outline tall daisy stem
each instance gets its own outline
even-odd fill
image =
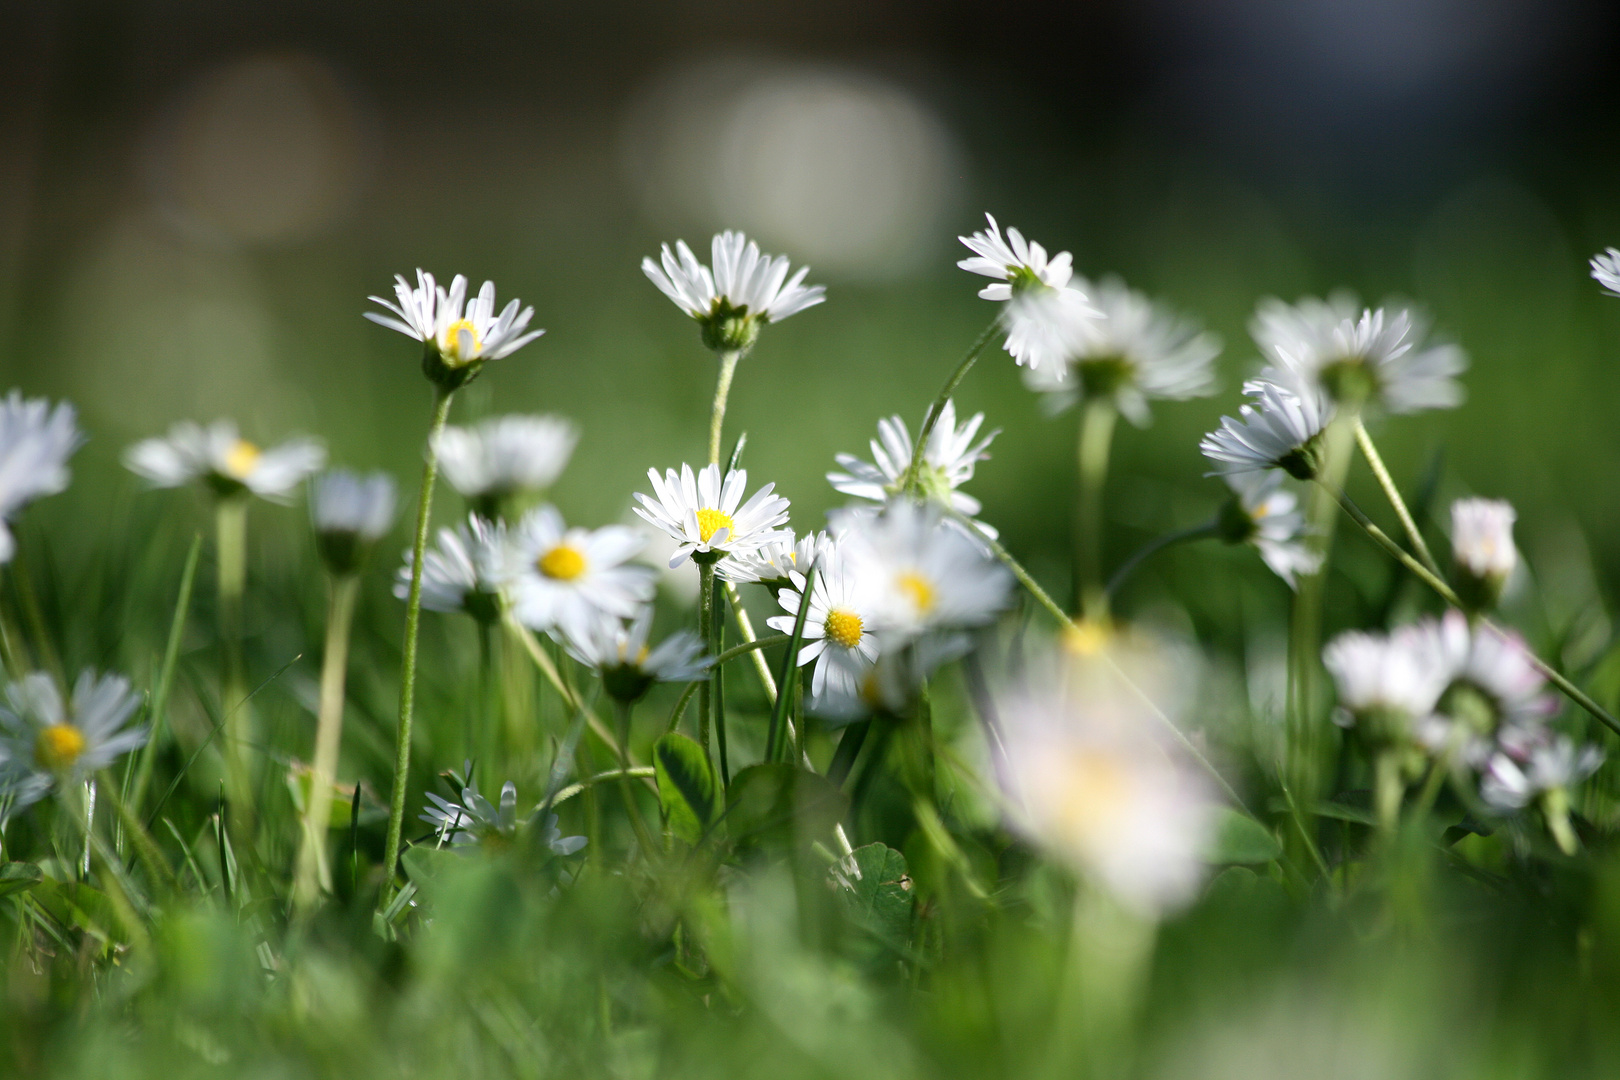
[[[1369,435],[1361,418],[1357,416],[1355,423],[1355,434],[1358,445],[1397,516],[1419,560],[1435,575],[1439,574],[1439,568],[1416,523]]]
[[[326,851],[326,837],[330,821],[333,789],[341,742],[348,647],[358,588],[358,576],[344,573],[331,581],[319,699],[319,711],[310,792],[306,802],[293,896],[294,910],[307,911],[333,886]]]
[[[1002,328],[999,316],[985,328],[953,371],[925,414],[913,451],[912,459],[902,479],[901,488],[906,491],[914,486],[932,433],[946,405],[982,351]]]
[[[720,355],[720,367],[711,415],[709,434],[709,463],[718,465],[720,459],[723,425],[731,386],[737,365],[744,354],[744,350],[727,350]]]
[[[1150,557],[1170,547],[1180,544],[1214,537],[1219,534],[1220,521],[1211,521],[1202,524],[1166,533],[1150,541],[1130,556],[1111,576],[1104,591],[1106,600],[1111,601],[1136,569]]]
[[[698,565],[699,573],[699,606],[698,615],[700,636],[705,656],[714,656],[714,624],[713,611],[715,571],[713,561],[700,561]],[[697,740],[702,747],[706,756],[710,755],[710,732],[713,709],[713,669],[699,682],[699,696]]]
[[[446,423],[453,395],[452,391],[436,389],[425,455],[412,555],[411,573],[407,601],[402,662],[399,717],[396,733],[395,764],[384,856],[385,882],[392,882],[398,858],[405,810],[410,755],[423,566],[430,528],[432,498],[438,469],[435,442]]]
[[[226,716],[225,745],[226,783],[230,798],[237,809],[233,819],[244,823],[251,820],[252,786],[246,750],[251,739],[252,717],[246,688],[242,638],[242,604],[245,587],[247,497],[241,493],[218,498],[216,505],[217,611],[219,635],[223,653],[221,706]]]
[[[1098,398],[1086,401],[1082,415],[1078,445],[1079,489],[1078,495],[1077,554],[1080,607],[1087,618],[1097,620],[1107,616],[1108,595],[1103,586],[1101,549],[1103,537],[1102,501],[1117,411],[1108,399]]]

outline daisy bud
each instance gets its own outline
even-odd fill
[[[336,469],[317,477],[312,485],[311,514],[316,533],[318,550],[332,573],[340,576],[356,573],[377,541],[388,533],[393,523],[396,498],[395,483],[390,475],[378,472],[363,476],[348,470]]]
[[[1457,500],[1452,507],[1453,556],[1456,570],[1456,591],[1467,607],[1476,611],[1489,609],[1496,603],[1517,562],[1517,553],[1511,533],[1517,514],[1507,501],[1471,498]]]

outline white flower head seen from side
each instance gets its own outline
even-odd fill
[[[789,278],[791,266],[788,257],[762,254],[757,244],[735,230],[714,235],[711,245],[712,267],[701,263],[684,241],[677,241],[673,253],[668,244],[663,245],[659,262],[645,257],[641,265],[645,275],[667,297],[700,324],[705,346],[717,352],[746,350],[754,344],[762,324],[778,322],[824,301],[824,285],[804,286],[809,267],[802,267]]]
[[[957,263],[962,270],[994,279],[977,294],[984,299],[1007,304],[999,323],[1006,333],[1005,349],[1020,366],[1060,369],[1088,337],[1090,323],[1101,316],[1084,292],[1070,284],[1073,274],[1071,253],[1065,251],[1049,258],[1043,245],[1026,239],[1017,228],[1009,228],[1004,236],[994,217],[986,213],[988,227],[958,239],[975,254]]]

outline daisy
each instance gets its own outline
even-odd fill
[[[706,465],[697,475],[684,463],[679,474],[670,468],[662,479],[655,468],[648,472],[655,496],[636,493],[636,514],[677,541],[678,547],[668,563],[672,569],[694,556],[700,561],[714,562],[729,554],[754,552],[773,542],[791,540],[792,532],[776,528],[787,521],[789,500],[773,494],[774,484],[769,482],[743,504],[747,470],[729,470],[722,478],[718,464]]]
[[[600,619],[588,623],[578,631],[564,635],[564,645],[577,660],[601,673],[604,689],[611,697],[628,704],[640,700],[656,682],[692,682],[706,677],[714,659],[703,655],[703,642],[689,630],[678,631],[651,649],[647,644],[653,616],[652,607],[644,606],[632,620]]]
[[[829,692],[838,697],[856,695],[862,677],[878,658],[880,649],[872,628],[872,614],[857,574],[848,566],[840,545],[833,543],[824,548],[816,567],[803,629],[804,644],[797,658],[799,667],[815,662],[811,685],[812,700],[824,698]],[[776,598],[786,614],[767,618],[767,625],[784,633],[793,633],[804,597],[807,571],[793,571],[790,576],[792,587],[781,589]]]
[[[1203,436],[1198,448],[1215,465],[1211,475],[1231,475],[1281,468],[1299,480],[1312,480],[1319,465],[1320,437],[1332,415],[1332,406],[1319,394],[1307,388],[1302,394],[1265,380],[1254,380],[1244,384],[1244,392],[1256,398],[1254,403],[1240,406],[1240,420],[1222,416],[1220,428]]]
[[[980,298],[995,301],[1007,301],[1017,292],[1037,287],[1060,290],[1068,285],[1072,276],[1072,255],[1066,250],[1049,259],[1044,247],[1037,242],[1027,241],[1017,228],[1009,227],[1004,238],[994,217],[986,212],[988,228],[957,239],[973,252],[974,256],[957,262],[960,269],[996,280],[979,291]]]
[[[544,330],[525,332],[535,310],[531,306],[519,310],[519,300],[511,300],[497,316],[495,309],[495,285],[486,280],[474,300],[466,302],[467,278],[456,274],[448,291],[437,285],[433,276],[418,269],[415,289],[402,275],[396,275],[395,303],[377,296],[367,297],[390,313],[365,312],[365,318],[424,343],[424,371],[445,390],[454,390],[474,378],[485,361],[505,357],[543,334]]]
[[[1491,808],[1504,813],[1520,810],[1548,792],[1573,788],[1593,774],[1605,759],[1604,751],[1597,745],[1577,746],[1568,735],[1551,735],[1518,756],[1500,751],[1492,755],[1483,772],[1480,791],[1481,797]]]
[[[997,280],[979,291],[980,298],[1009,304],[1000,321],[1006,333],[1005,349],[1019,365],[1034,368],[1060,368],[1081,345],[1091,322],[1100,316],[1084,292],[1070,285],[1073,257],[1065,251],[1049,259],[1043,245],[1026,240],[1016,228],[1009,228],[1004,239],[994,217],[986,213],[989,228],[958,239],[976,254],[957,263],[961,269]]]
[[[946,527],[938,510],[903,499],[893,501],[879,513],[843,517],[849,532],[841,540],[847,547],[848,568],[874,626],[905,641],[930,631],[949,631],[981,626],[991,621],[1008,603],[1012,576],[961,532]]]
[[[980,502],[957,489],[973,477],[977,462],[988,459],[987,447],[1001,431],[997,429],[975,442],[985,416],[979,412],[958,427],[954,402],[948,399],[932,431],[919,468],[918,478],[926,495],[970,518],[981,512]],[[899,493],[916,448],[904,420],[898,414],[878,422],[878,437],[869,443],[873,461],[868,462],[848,453],[838,453],[834,459],[846,472],[827,473],[828,482],[839,492],[880,505]],[[976,521],[975,526],[993,539],[999,534],[991,527]]]
[[[363,475],[344,469],[336,469],[320,475],[313,480],[310,501],[311,515],[321,553],[335,573],[353,573],[373,544],[387,535],[393,525],[397,486],[390,474],[379,472]]]
[[[1428,330],[1424,318],[1407,308],[1358,309],[1346,296],[1324,301],[1309,297],[1292,306],[1273,299],[1261,302],[1250,329],[1268,364],[1260,376],[1304,393],[1313,388],[1334,401],[1375,402],[1394,415],[1459,405],[1464,393],[1453,378],[1467,368],[1467,355],[1453,343],[1423,345]]]
[[[1210,395],[1215,389],[1214,360],[1221,348],[1219,340],[1112,277],[1095,284],[1078,278],[1075,285],[1103,317],[1086,321],[1064,365],[1043,365],[1028,369],[1024,375],[1026,386],[1049,395],[1051,411],[1061,411],[1081,398],[1110,400],[1138,428],[1151,421],[1147,402],[1152,399],[1181,400]]]
[[[879,629],[868,631],[863,627],[864,636],[872,640],[877,661],[857,668],[853,679],[829,678],[819,696],[812,695],[806,706],[818,716],[838,724],[874,716],[900,717],[908,715],[917,702],[919,691],[926,680],[941,667],[964,656],[972,650],[973,641],[967,634],[959,632],[933,632],[914,637]]]
[[[1547,693],[1545,676],[1533,665],[1528,649],[1519,635],[1473,626],[1461,612],[1449,611],[1435,626],[1449,680],[1439,709],[1446,719],[1461,726],[1470,738],[1467,756],[1476,758],[1483,750],[1483,739],[1512,743],[1536,735],[1559,708],[1559,698]]]
[[[420,604],[431,611],[467,613],[486,625],[498,618],[508,599],[506,585],[511,576],[509,568],[511,557],[507,526],[470,514],[466,522],[454,528],[440,528],[437,546],[424,554]],[[411,553],[407,548],[404,565],[398,570],[393,595],[402,600],[408,600],[412,572]]]
[[[1222,509],[1219,521],[1220,537],[1229,544],[1246,543],[1255,547],[1268,567],[1291,587],[1296,587],[1298,576],[1314,574],[1321,566],[1321,554],[1306,543],[1307,529],[1304,515],[1298,508],[1298,496],[1284,487],[1285,476],[1279,469],[1229,475],[1224,477],[1234,495]]]
[[[518,819],[516,811],[516,785],[509,781],[502,787],[498,809],[469,784],[463,788],[459,805],[430,792],[426,793],[428,804],[419,818],[433,827],[438,842],[460,847],[476,845],[495,850],[509,848],[516,839],[519,828],[531,825],[538,816],[539,808],[523,819]],[[552,854],[560,856],[572,855],[587,846],[587,837],[561,837],[557,814],[548,814],[543,826],[543,841]]]
[[[795,570],[803,572],[811,565],[817,551],[831,540],[826,532],[810,532],[795,540],[791,529],[783,530],[784,538],[766,544],[752,552],[737,552],[717,564],[717,573],[722,579],[735,584],[759,583],[771,585],[786,585]]]
[[[44,399],[24,399],[19,391],[13,390],[0,404],[0,564],[9,561],[15,552],[15,541],[6,523],[34,499],[64,491],[71,480],[67,461],[85,441],[76,424],[74,407],[64,401],[53,407]]]
[[[124,465],[157,488],[175,488],[199,479],[222,497],[247,492],[271,501],[288,502],[305,479],[323,467],[327,454],[318,441],[297,437],[267,451],[240,436],[235,422],[220,419],[205,427],[185,420],[172,425],[167,437],[149,438],[130,447],[124,455]]]
[[[1493,604],[1516,567],[1518,557],[1512,534],[1517,513],[1507,501],[1469,498],[1456,500],[1451,507],[1453,557],[1459,578],[1458,585],[1466,600],[1482,609]]]
[[[739,231],[726,231],[714,236],[711,245],[712,270],[699,262],[684,241],[677,241],[674,254],[666,243],[662,246],[661,265],[649,257],[642,260],[642,271],[655,286],[701,325],[705,345],[716,351],[744,350],[754,344],[760,324],[777,322],[824,301],[825,286],[804,286],[809,267],[802,267],[789,279],[790,262],[786,256],[766,256]]]
[[[487,419],[472,427],[448,426],[433,438],[433,449],[446,480],[465,499],[493,510],[513,495],[542,492],[555,481],[569,460],[579,435],[574,423],[556,416],[509,415]]]
[[[1376,745],[1412,745],[1451,681],[1452,668],[1436,622],[1426,619],[1386,635],[1357,631],[1342,633],[1325,647],[1322,661],[1336,683],[1339,705],[1334,717],[1342,726],[1354,728]]]
[[[632,617],[642,604],[651,600],[655,589],[654,575],[647,567],[630,562],[644,544],[634,529],[623,526],[609,526],[594,530],[567,527],[559,511],[547,504],[530,511],[511,531],[509,544],[510,566],[515,570],[510,586],[513,611],[519,621],[532,629],[577,636],[585,633],[588,625],[606,618]]]
[[[6,687],[6,705],[0,708],[0,784],[14,799],[14,809],[35,801],[54,786],[65,789],[82,782],[124,754],[144,744],[148,733],[145,727],[129,728],[125,726],[142,700],[125,677],[114,675],[98,676],[87,670],[75,682],[70,703],[65,703],[51,676],[34,672]]]
[[[1620,249],[1609,247],[1606,252],[1593,256],[1590,261],[1591,271],[1590,275],[1604,287],[1605,295],[1620,296]]]

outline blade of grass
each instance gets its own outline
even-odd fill
[[[138,815],[151,775],[159,745],[165,733],[168,702],[188,614],[203,536],[199,531],[194,536],[183,571],[158,680],[150,698],[149,712],[151,729],[140,759],[127,803],[131,812]]]

